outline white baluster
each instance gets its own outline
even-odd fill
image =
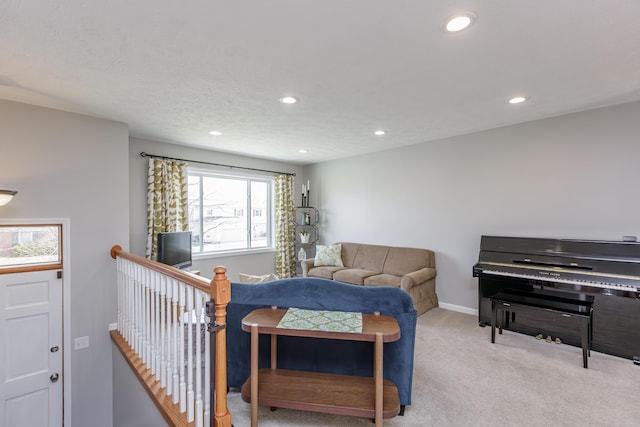
[[[144,314],[144,294],[146,279],[145,275],[146,275],[147,268],[137,265],[135,273],[136,281],[136,285],[133,291],[136,301],[135,305],[136,314],[135,314],[138,333],[137,344],[136,343],[137,348],[136,352],[143,362],[145,362],[145,348],[146,344]]]
[[[179,398],[179,377],[178,368],[180,361],[179,351],[182,347],[179,343],[180,338],[179,329],[181,326],[181,320],[178,313],[179,293],[178,291],[179,287],[178,281],[174,279],[172,284],[173,290],[173,320],[174,318],[173,327],[174,330],[173,337],[173,388],[174,392],[173,397],[173,404],[177,403]]]
[[[195,423],[196,427],[202,427],[203,422],[202,381],[202,358],[201,347],[202,343],[201,332],[203,316],[202,315],[202,299],[201,292],[194,288],[193,291],[195,295],[195,327],[196,341],[195,354],[196,358],[195,365],[195,416],[196,414]]]
[[[123,337],[125,333],[126,305],[126,288],[128,281],[128,277],[126,273],[126,266],[124,260],[120,258],[117,258],[120,262],[119,266],[122,277],[122,281],[120,289],[120,311],[119,324],[118,329]]]
[[[155,295],[154,310],[154,374],[158,380],[160,379],[161,361],[160,329],[160,298],[161,278],[161,274],[157,272],[154,272],[154,283],[156,291]]]
[[[133,292],[135,280],[135,276],[132,276],[130,282],[128,287],[127,285],[127,324],[126,339],[131,346],[133,337],[133,323],[134,319],[133,314]],[[130,274],[133,273],[133,265],[129,261],[129,270]]]
[[[122,291],[122,296],[121,300],[122,304],[122,317],[121,319],[122,323],[119,329],[123,338],[126,340],[126,320],[127,310],[126,312],[127,306],[126,307],[127,299],[127,295],[126,290],[128,286],[129,278],[127,272],[126,260],[121,259],[121,266],[124,278],[123,282]]]
[[[156,373],[155,359],[156,349],[156,341],[155,328],[157,311],[156,308],[156,282],[153,277],[154,273],[151,271],[149,280],[150,290],[150,319],[149,324],[150,328],[148,332],[149,332],[150,345],[150,350],[149,360],[147,364],[150,369],[152,374],[155,375]]]
[[[134,284],[131,290],[131,296],[133,300],[133,309],[132,313],[134,320],[136,333],[133,339],[133,344],[132,346],[134,350],[138,355],[142,354],[142,359],[144,362],[144,319],[141,310],[143,302],[144,288],[144,279],[145,269],[137,264],[130,263],[134,270]]]
[[[136,323],[137,319],[136,315],[135,298],[135,293],[141,279],[140,276],[140,268],[131,262],[130,266],[132,273],[133,279],[129,290],[130,298],[130,308],[129,313],[130,329],[129,336],[130,340],[130,344],[133,348],[136,344],[136,340],[137,336],[136,331],[137,326]]]
[[[159,324],[160,340],[160,352],[159,350],[160,358],[160,369],[159,376],[161,387],[165,388],[167,383],[166,378],[166,340],[165,342],[166,325],[165,321],[166,317],[166,307],[165,303],[166,293],[166,277],[162,275],[159,275],[160,285],[160,320]]]
[[[187,312],[188,314],[187,319],[188,349],[187,356],[188,354],[187,369],[187,422],[193,422],[194,418],[194,401],[193,378],[193,351],[193,305],[194,301],[193,288],[188,287],[186,292],[187,302]]]
[[[130,262],[131,285],[128,291],[131,307],[130,313],[134,334],[131,338],[131,346],[138,355],[142,352],[141,339],[143,337],[143,333],[140,314],[139,311],[139,305],[142,303],[140,293],[144,283],[144,271],[142,267]]]
[[[152,288],[150,281],[150,272],[147,272],[147,280],[145,280],[143,293],[144,297],[143,320],[144,318],[144,335],[145,339],[144,360],[148,368],[151,363],[152,353],[151,318],[153,297]]]
[[[117,329],[122,335],[122,303],[123,281],[124,279],[122,271],[122,260],[118,255],[116,258],[117,284]]]
[[[166,347],[166,370],[164,374],[166,377],[166,392],[167,396],[171,396],[173,393],[173,387],[172,368],[174,359],[173,346],[174,331],[173,327],[174,319],[172,316],[173,284],[174,279],[166,277],[166,307],[167,317],[166,334],[167,338]]]
[[[180,412],[186,412],[186,389],[185,366],[185,329],[184,325],[185,307],[185,289],[186,285],[182,282],[179,283],[180,291],[179,302],[180,308],[179,312],[180,330],[180,370]]]
[[[132,278],[128,291],[129,297],[129,321],[130,325],[129,332],[129,343],[134,352],[138,352],[136,348],[138,335],[137,332],[137,326],[136,297],[136,291],[140,282],[138,276],[139,267],[134,263],[129,261],[129,267]]]

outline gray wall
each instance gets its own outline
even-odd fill
[[[131,231],[130,235],[132,252],[144,256],[145,252],[146,232],[146,187],[148,167],[148,159],[140,156],[141,152],[165,156],[243,167],[263,169],[281,172],[296,173],[296,182],[302,183],[302,167],[284,163],[263,160],[213,151],[146,140],[132,138],[130,144],[130,175],[131,209],[130,215]],[[200,270],[202,276],[213,279],[213,268],[219,265],[226,266],[230,280],[238,280],[238,273],[255,274],[262,274],[275,273],[275,254],[272,250],[264,253],[254,254],[243,254],[232,256],[218,256],[194,260],[193,269]]]
[[[477,260],[480,238],[483,234],[620,240],[623,235],[640,235],[639,215],[640,103],[632,103],[455,137],[342,160],[316,164],[305,169],[321,210],[321,240],[325,243],[346,241],[428,248],[436,251],[437,275],[437,292],[442,306],[468,312],[477,311],[477,281],[471,277],[472,267]]]
[[[113,419],[113,427],[161,427],[167,425],[163,417],[154,404],[141,384],[137,376],[133,375],[132,370],[125,359],[117,348],[113,345],[113,380],[115,393],[113,399],[114,412]]]
[[[297,183],[310,178],[315,205],[321,209],[321,239],[326,243],[342,240],[432,248],[436,251],[438,271],[437,288],[443,306],[470,312],[477,308],[476,282],[470,274],[477,257],[481,234],[617,239],[626,234],[640,235],[638,224],[640,170],[636,164],[640,154],[640,102],[456,137],[317,165],[301,167],[149,141],[130,139],[125,124],[0,100],[0,128],[2,132],[0,163],[0,183],[21,192],[9,205],[0,208],[0,220],[39,218],[69,218],[71,231],[71,258],[64,261],[71,278],[71,338],[89,335],[91,346],[81,351],[66,350],[66,356],[71,358],[71,371],[65,379],[71,381],[72,425],[112,426],[112,391],[127,396],[128,388],[111,382],[120,377],[112,371],[112,349],[106,326],[115,320],[115,268],[107,251],[117,242],[135,253],[144,254],[146,161],[138,156],[140,151],[244,166],[297,172]],[[273,253],[216,258],[195,263],[207,278],[215,265],[227,265],[232,281],[238,272],[262,274],[273,270]]]
[[[115,263],[109,255],[110,247],[116,243],[128,248],[129,229],[128,128],[125,124],[0,100],[1,147],[0,152],[0,184],[19,191],[13,201],[0,209],[0,221],[55,218],[69,218],[70,231],[70,259],[64,259],[65,272],[70,283],[70,316],[71,338],[89,336],[91,346],[82,350],[65,349],[64,358],[70,358],[72,372],[65,372],[65,380],[71,384],[71,396],[65,396],[65,400],[71,403],[71,421],[73,426],[112,426],[112,350],[107,325],[116,321]]]

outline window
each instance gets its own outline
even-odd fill
[[[0,225],[0,269],[39,269],[60,268],[62,262],[61,245],[61,225]]]
[[[273,248],[273,179],[264,177],[234,176],[193,169],[189,169],[188,188],[189,212],[189,229],[192,233],[193,254]]]

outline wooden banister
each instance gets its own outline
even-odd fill
[[[124,259],[127,259],[139,265],[180,281],[188,285],[207,293],[211,293],[213,281],[211,282],[205,278],[184,270],[180,270],[170,266],[150,260],[144,257],[123,251],[122,247],[118,245],[114,245],[111,249],[111,257],[115,259],[119,256]],[[219,268],[223,268],[226,274],[226,267],[216,267]]]
[[[217,326],[215,334],[215,405],[212,419],[214,427],[232,427],[231,416],[227,406],[226,339],[226,308],[231,298],[231,291],[230,282],[226,275],[226,268],[221,266],[214,268],[215,277],[210,281],[200,276],[149,260],[143,257],[123,251],[122,246],[114,245],[111,249],[110,253],[113,259],[122,258],[176,280],[208,294],[215,304],[215,325]],[[193,426],[194,422],[188,422],[186,416],[167,394],[165,389],[160,386],[160,382],[118,330],[110,332],[112,339],[123,355],[167,423],[174,426]]]

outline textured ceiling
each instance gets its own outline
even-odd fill
[[[235,0],[152,1],[0,0],[0,98],[97,116],[127,123],[132,136],[300,164],[342,158],[516,123],[640,99],[640,0],[437,1],[433,0]],[[474,25],[461,33],[449,34],[442,29],[445,18],[460,11],[471,11],[478,17]],[[519,93],[531,98],[522,105],[509,105],[506,100]],[[285,94],[300,98],[296,105],[282,105],[277,100]],[[382,138],[372,135],[378,127],[388,131]],[[222,137],[207,134],[211,129],[223,131]]]

